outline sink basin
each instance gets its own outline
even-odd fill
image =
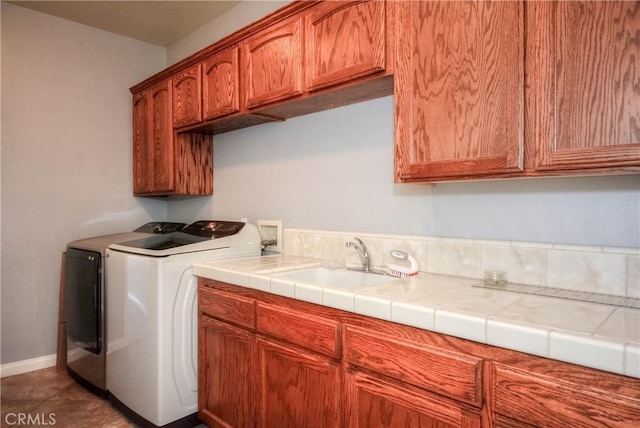
[[[331,287],[335,287],[351,289],[355,289],[384,283],[392,281],[394,278],[386,275],[341,269],[330,269],[322,267],[315,267],[313,268],[307,268],[274,275],[276,278]]]

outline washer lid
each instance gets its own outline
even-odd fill
[[[186,223],[168,222],[150,222],[141,226],[133,232],[150,233],[159,234],[163,234],[175,232],[182,230],[187,224]]]
[[[110,245],[110,248],[121,251],[158,257],[162,257],[176,254],[207,250],[226,248],[230,246],[230,241],[228,237],[235,235],[243,229],[246,223],[238,222],[222,221],[200,220],[184,228],[180,231],[159,235],[154,235]]]

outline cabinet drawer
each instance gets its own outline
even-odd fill
[[[338,343],[338,322],[300,312],[279,307],[259,302],[257,306],[257,330],[262,333],[328,356],[337,358],[339,354]]]
[[[248,328],[255,329],[255,313],[254,309],[255,303],[254,299],[244,297],[227,293],[201,285],[198,290],[199,312],[227,322]]]
[[[533,373],[496,363],[494,364],[495,374],[491,392],[494,402],[494,411],[498,414],[496,418],[499,426],[510,425],[500,415],[536,426],[582,426],[587,427],[604,426],[617,427],[640,426],[640,394],[635,397],[625,397],[597,387],[588,388],[555,378],[542,376],[538,373]]]
[[[366,330],[352,326],[345,326],[345,357],[347,362],[414,385],[479,406],[482,401],[482,359],[451,351],[446,351],[416,342],[382,335],[374,331]]]

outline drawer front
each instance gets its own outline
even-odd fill
[[[492,393],[494,400],[494,411],[498,414],[496,419],[499,423],[502,416],[536,426],[578,426],[591,427],[600,426],[619,427],[640,426],[640,394],[636,399],[620,396],[597,389],[597,385],[592,389],[572,384],[565,379],[546,378],[538,374],[495,363],[494,380],[492,387]]]
[[[335,321],[301,312],[287,309],[259,302],[257,306],[257,330],[265,334],[331,357],[338,358],[339,354],[338,340],[339,328],[339,323]]]
[[[384,375],[472,404],[479,407],[482,402],[482,359],[455,352],[442,350],[416,342],[384,336],[372,331],[346,325],[344,351],[347,362],[353,365],[365,368]]]
[[[200,284],[198,294],[198,300],[199,312],[227,322],[251,329],[255,329],[255,301],[252,299],[223,292],[223,291],[216,290]]]

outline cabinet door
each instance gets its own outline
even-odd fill
[[[238,428],[255,427],[253,361],[255,357],[255,340],[252,334],[246,331],[201,315],[199,319],[198,358],[198,416],[211,427],[233,427]]]
[[[306,66],[307,90],[314,90],[333,85],[385,70],[386,58],[386,49],[385,2],[377,1],[350,1],[348,2],[323,2],[314,7],[307,15],[305,28],[306,46]]]
[[[395,143],[396,181],[434,181],[450,179],[461,179],[518,172],[523,169],[523,137],[522,133],[523,111],[523,6],[520,2],[430,1],[407,1],[400,4],[396,26],[397,57],[395,67],[396,130]]]
[[[171,81],[165,80],[133,96],[133,160],[134,194],[141,195],[162,192],[172,192],[174,188],[174,139],[172,123],[171,98]]]
[[[245,77],[246,104],[248,108],[256,107],[302,94],[303,90],[303,51],[301,18],[295,18],[256,34],[245,41],[245,49],[243,50]]]
[[[203,91],[202,95],[203,103],[203,120],[209,120],[240,111],[239,98],[239,48],[236,46],[227,50],[218,53],[209,58],[204,62],[202,71]]]
[[[198,64],[174,76],[173,77],[173,126],[177,128],[198,123],[202,121],[201,99],[201,77],[200,64]]]
[[[167,80],[153,86],[150,90],[150,95],[151,109],[149,122],[151,129],[150,138],[151,160],[151,192],[171,192],[175,189],[174,180],[175,165],[174,164],[175,155],[174,150],[174,137],[172,124],[171,89],[171,80]]]
[[[424,394],[417,390],[399,386],[360,372],[347,370],[346,379],[346,398],[348,409],[347,413],[348,417],[347,426],[357,428],[415,427],[428,428],[445,428],[464,427],[469,428],[481,426],[481,418],[478,410],[469,409],[452,401],[445,400]]]
[[[298,427],[313,428],[339,427],[340,423],[341,407],[340,366],[330,359],[265,340],[258,340],[259,363],[258,417],[258,427],[300,428]]]
[[[133,96],[133,180],[134,194],[143,194],[151,191],[150,179],[153,173],[151,163],[150,126],[149,122],[150,116],[150,100],[148,91],[144,91]]]
[[[594,382],[591,387],[572,383],[572,372],[556,373],[551,376],[544,376],[537,372],[532,372],[497,363],[493,365],[494,375],[492,384],[493,408],[495,412],[496,426],[518,426],[567,427],[571,426],[592,427],[640,427],[640,389],[632,390],[633,397],[622,393],[623,388],[616,389],[604,387],[605,383]]]
[[[569,2],[527,2],[529,39],[528,48],[529,90],[528,101],[529,122],[533,124],[528,139],[536,143],[535,169],[540,171],[635,166],[640,166],[640,45],[637,40],[640,29],[640,1],[573,1]]]

